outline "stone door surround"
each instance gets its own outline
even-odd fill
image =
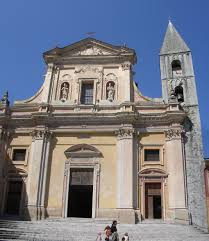
[[[96,218],[96,211],[99,205],[99,192],[100,170],[100,165],[99,160],[102,156],[102,153],[96,148],[90,145],[84,144],[79,144],[68,148],[65,152],[65,154],[67,158],[65,162],[64,177],[64,187],[63,191],[62,210],[62,217],[66,218],[67,217],[68,207],[68,201],[70,198],[69,194],[70,174],[71,169],[78,169],[92,169],[93,171],[93,187],[92,208],[92,218]]]

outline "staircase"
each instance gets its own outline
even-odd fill
[[[105,226],[111,224],[111,220],[105,219],[95,219],[73,218],[68,218],[66,219],[49,219],[38,221],[18,221],[8,220],[4,219],[0,220],[0,240],[18,240],[16,241],[25,240],[37,241],[44,240],[52,241],[54,240],[59,241],[63,240],[74,241],[95,241],[98,232],[103,232]],[[122,235],[126,232],[128,232],[130,237],[130,241],[192,241],[209,241],[209,235],[201,232],[195,229],[191,226],[174,224],[171,223],[161,222],[156,223],[154,222],[143,223],[134,225],[128,224],[117,224],[118,232],[121,240]]]

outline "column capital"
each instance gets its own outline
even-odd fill
[[[121,128],[117,130],[116,129],[115,134],[116,134],[118,139],[128,139],[133,138],[134,135],[138,133],[137,132],[134,128]]]
[[[165,132],[166,141],[169,141],[175,139],[181,139],[182,137],[182,135],[184,132],[182,128],[171,128],[167,130],[165,130],[164,134]]]
[[[52,134],[52,132],[51,132],[47,129],[36,129],[31,132],[31,133],[33,141],[38,140],[43,140],[45,137],[47,141],[48,140],[51,138]]]
[[[131,69],[131,63],[129,62],[125,62],[121,64],[122,71],[129,70]]]

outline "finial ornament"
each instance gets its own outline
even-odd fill
[[[88,32],[86,33],[87,37],[94,37],[94,36],[96,32]]]
[[[1,103],[4,104],[9,105],[8,95],[8,91],[6,91],[5,94],[4,93],[2,100],[1,98]]]

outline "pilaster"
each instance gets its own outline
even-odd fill
[[[124,96],[123,100],[124,102],[126,101],[130,102],[131,100],[131,63],[129,62],[124,62],[121,66],[121,83],[125,84],[124,85],[123,92],[124,90]]]
[[[188,211],[186,203],[186,199],[185,176],[185,162],[183,154],[182,135],[183,130],[179,127],[174,127],[165,131],[166,141],[166,154],[167,160],[168,182],[168,193],[169,191],[168,198],[168,218],[173,219],[180,222],[188,222]]]
[[[133,172],[134,152],[133,148],[134,140],[134,129],[130,126],[125,126],[116,131],[117,137],[117,172],[118,170],[117,177],[117,207],[119,210],[119,214],[120,222],[133,223],[135,223],[135,213],[133,209],[134,200],[132,199],[134,198],[133,193],[133,176],[134,178]]]
[[[47,72],[45,76],[44,88],[42,97],[42,101],[43,103],[47,103],[49,102],[52,89],[51,87],[53,76],[54,65],[51,63],[49,63],[48,66]]]
[[[32,133],[32,138],[33,136],[31,147],[31,151],[29,160],[29,164],[28,195],[28,218],[33,220],[45,218],[45,208],[46,184],[47,180],[48,162],[49,157],[50,145],[51,133],[47,129],[43,128],[44,129],[35,129]],[[36,173],[36,175],[33,174]]]

